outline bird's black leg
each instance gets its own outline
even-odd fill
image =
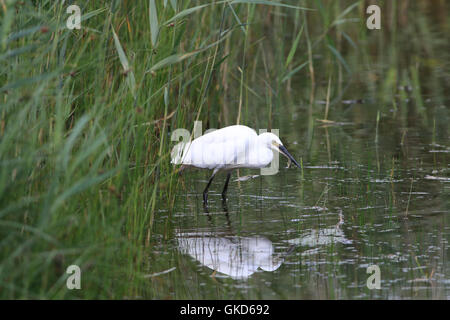
[[[231,176],[231,172],[232,171],[228,172],[226,180],[223,191],[222,192],[222,199],[225,200],[226,200],[226,194],[228,187],[229,181]]]
[[[206,203],[204,201],[203,206],[204,212],[207,216],[208,220],[211,222],[212,220],[211,215],[210,215],[208,207]]]
[[[212,175],[209,180],[207,185],[203,192],[203,201],[205,205],[207,204],[208,192],[209,187],[214,177],[218,170],[214,170],[214,171]]]
[[[231,225],[227,203],[225,198],[223,198],[222,201],[222,206],[227,220],[227,224],[230,229],[232,228]]]

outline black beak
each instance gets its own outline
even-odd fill
[[[283,154],[290,160],[299,168],[301,168],[301,167],[298,163],[287,150],[282,144],[281,146],[280,144],[279,149],[281,152]]]

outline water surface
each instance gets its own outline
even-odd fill
[[[150,273],[171,270],[151,280],[158,298],[203,299],[450,299],[449,241],[450,237],[449,204],[450,177],[448,116],[448,72],[445,65],[448,60],[448,46],[439,42],[441,29],[435,24],[436,33],[428,40],[442,50],[435,50],[431,66],[416,48],[407,27],[368,40],[358,49],[342,52],[352,74],[342,69],[331,78],[332,92],[327,122],[319,121],[324,118],[329,70],[324,55],[314,55],[316,79],[315,98],[309,101],[310,79],[307,69],[292,78],[289,91],[284,82],[271,110],[254,95],[249,95],[247,108],[243,114],[244,123],[257,129],[270,127],[279,129],[281,139],[303,168],[286,168],[286,159],[280,158],[280,172],[273,176],[260,176],[258,170],[241,170],[234,173],[228,191],[228,200],[223,204],[220,194],[226,175],[218,175],[211,185],[208,208],[203,207],[201,194],[211,172],[195,171],[186,172],[181,179],[173,209],[161,208],[154,224],[163,226],[154,236],[156,244],[149,253]],[[229,124],[233,124],[235,120],[239,83],[230,81],[230,90],[236,94],[226,102],[230,107]],[[367,268],[374,265],[379,267],[381,279],[380,289],[369,289]],[[262,97],[267,96],[268,86],[257,77],[248,77],[248,85]],[[268,40],[264,45],[268,56],[277,54],[277,48],[271,47]],[[264,76],[262,61],[255,74]],[[155,266],[151,261],[165,261]]]
[[[207,181],[209,172],[190,171],[185,173],[170,220],[173,228],[172,233],[161,246],[161,252],[172,257],[167,267],[177,266],[175,270],[161,277],[161,281],[173,284],[165,293],[165,298],[246,299],[332,299],[387,298],[391,299],[414,298],[448,299],[450,295],[449,239],[450,231],[448,204],[450,181],[448,177],[448,149],[445,145],[428,143],[413,127],[403,128],[381,125],[378,130],[378,143],[375,143],[375,130],[353,125],[326,127],[315,126],[313,134],[318,150],[313,157],[307,155],[300,140],[295,142],[295,126],[281,131],[282,138],[296,156],[302,157],[303,170],[296,168],[285,168],[286,161],[280,158],[280,172],[274,176],[254,176],[260,171],[242,170],[234,173],[228,192],[228,200],[224,203],[219,195],[226,175],[218,175],[211,186],[208,207],[203,208],[201,193]],[[377,265],[381,273],[381,288],[372,290],[367,288],[367,267]],[[392,142],[403,129],[408,131],[407,142],[399,146]],[[187,290],[180,290],[179,284],[171,283],[182,279]],[[167,217],[167,212],[160,217],[162,223]],[[363,104],[358,108],[371,108]]]

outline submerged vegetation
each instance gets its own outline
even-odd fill
[[[337,197],[356,193],[364,206],[376,205],[377,178],[384,176],[391,187],[394,179],[406,179],[405,203],[395,197],[388,186],[382,193],[389,212],[414,213],[411,195],[416,185],[407,168],[425,167],[423,174],[448,180],[448,137],[449,44],[448,3],[444,1],[379,1],[382,12],[382,30],[366,29],[366,8],[369,2],[361,0],[257,1],[251,0],[205,1],[155,0],[71,1],[82,9],[81,29],[67,29],[67,1],[0,1],[0,298],[230,298],[241,297],[221,288],[211,297],[192,281],[193,273],[179,258],[179,253],[163,254],[175,236],[173,209],[182,206],[179,195],[189,188],[170,164],[170,152],[175,143],[169,134],[176,128],[185,128],[192,132],[195,120],[202,121],[203,130],[239,123],[256,128],[281,128],[280,134],[293,143],[306,168],[297,174],[301,182],[311,177],[306,166],[324,162],[331,166],[335,161],[362,164],[370,169],[366,171],[354,164],[352,173],[330,171],[344,179],[362,179],[362,183],[336,186]],[[68,290],[66,268],[74,263],[82,269],[82,290]],[[422,157],[404,146],[417,143],[425,144],[441,151]],[[157,277],[158,272],[172,267],[178,267],[167,283]],[[448,187],[429,187],[438,199],[448,199]],[[328,193],[321,190],[309,205],[314,206],[330,199]],[[348,219],[355,224],[372,223],[371,217],[356,215]],[[314,128],[318,126],[326,126],[322,135],[326,140],[315,138]],[[442,218],[442,233],[448,235],[448,218]],[[309,193],[301,183],[300,199],[307,199]],[[337,129],[331,142],[327,127]],[[353,144],[352,137],[370,137]],[[183,275],[190,276],[191,282],[183,282]],[[367,152],[369,144],[377,147]]]

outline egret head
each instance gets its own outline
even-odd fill
[[[301,168],[297,161],[296,161],[283,145],[279,137],[272,133],[266,132],[259,135],[259,138],[265,146],[271,149],[280,153],[294,163],[297,167]]]

